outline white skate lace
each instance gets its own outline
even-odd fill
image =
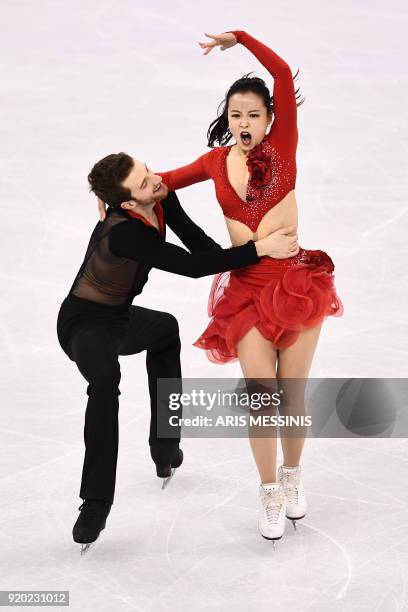
[[[263,500],[264,508],[268,522],[271,523],[277,523],[283,504],[282,492],[278,491],[267,491],[263,490]]]
[[[282,472],[282,483],[287,500],[291,503],[297,504],[299,499],[299,491],[298,487],[299,483],[299,475],[296,471],[295,473]]]

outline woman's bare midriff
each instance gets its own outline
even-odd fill
[[[297,203],[294,190],[291,190],[283,199],[264,215],[259,224],[257,229],[253,232],[250,228],[240,221],[234,220],[224,216],[233,246],[239,246],[251,239],[255,241],[263,238],[273,232],[288,226],[295,226],[297,229],[298,221]],[[245,206],[244,198],[246,197],[247,184],[249,179],[249,172],[246,163],[246,158],[239,154],[237,150],[237,146],[233,145],[226,159],[227,173],[229,182],[236,193],[243,201],[243,205]]]
[[[256,231],[254,232],[242,222],[224,217],[227,225],[231,240],[232,246],[239,246],[251,239],[255,241],[261,239],[278,230],[290,226],[295,226],[297,229],[298,221],[297,204],[294,190],[292,190],[277,204],[270,210],[265,215],[260,222]]]

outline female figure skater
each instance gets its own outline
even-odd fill
[[[263,79],[246,76],[234,82],[227,92],[221,112],[211,124],[207,134],[209,147],[220,144],[190,164],[172,171],[159,173],[171,191],[213,178],[217,198],[224,214],[232,245],[240,245],[251,239],[256,240],[284,227],[297,225],[297,205],[295,197],[297,130],[297,97],[290,68],[276,53],[244,31],[237,30],[217,35],[205,34],[211,41],[199,43],[206,56],[217,45],[222,51],[239,43],[251,51],[274,78],[273,98]],[[214,276],[208,307],[210,324],[193,345],[205,350],[210,361],[221,364],[239,360],[245,379],[307,379],[323,322],[329,316],[341,316],[343,307],[334,287],[333,262],[324,251],[298,248],[286,259],[262,258],[258,264]],[[280,539],[284,533],[285,516],[294,522],[306,515],[307,503],[299,465],[305,437],[281,437],[284,464],[280,466],[276,477],[276,437],[250,436],[251,447],[261,479],[260,490],[261,507],[258,526],[263,537],[273,540]],[[303,400],[303,388],[298,392],[292,391],[289,401],[300,405]],[[100,202],[100,213],[104,215],[104,206]],[[227,145],[233,136],[236,144]]]

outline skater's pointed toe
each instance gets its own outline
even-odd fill
[[[156,473],[159,478],[169,478],[171,475],[171,464],[167,464],[169,465],[156,465]]]
[[[158,477],[167,479],[173,475],[176,468],[180,467],[183,462],[184,455],[182,449],[179,447],[175,456],[171,461],[171,463],[163,465],[163,464],[156,463],[156,473]]]
[[[90,544],[96,541],[101,531],[105,528],[107,516],[109,515],[111,508],[111,503],[103,500],[86,499],[79,508],[80,514],[73,528],[72,532],[74,541],[83,545]]]
[[[73,535],[73,539],[76,543],[85,544],[94,542],[97,538],[97,535],[95,538],[95,529],[90,528],[78,527],[74,526],[72,533]]]

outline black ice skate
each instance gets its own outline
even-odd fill
[[[165,488],[175,474],[177,468],[182,464],[183,460],[183,452],[181,448],[179,448],[176,455],[175,459],[170,464],[166,465],[162,465],[156,464],[156,472],[157,476],[163,479],[162,490]]]
[[[80,507],[78,508],[81,512],[73,528],[73,537],[74,541],[81,544],[81,555],[85,553],[97,539],[102,531],[105,527],[107,517],[111,509],[111,503],[103,500],[86,499]]]

